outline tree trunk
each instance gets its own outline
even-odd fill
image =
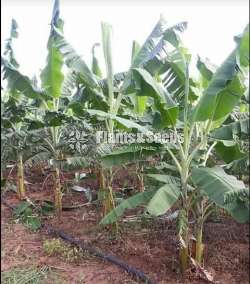
[[[138,171],[137,175],[138,179],[138,191],[140,192],[144,192],[145,186],[144,188],[144,183],[143,170],[143,166],[138,166]]]
[[[108,214],[110,212],[115,208],[115,203],[113,194],[112,181],[112,170],[108,170],[110,171],[106,172],[106,176],[105,180],[106,180],[104,191],[103,190],[104,195],[103,204],[104,212],[104,216]],[[118,224],[119,223],[115,222],[114,223],[110,225],[111,230],[116,234],[118,233]]]
[[[204,245],[202,242],[202,230],[203,232],[202,224],[199,224],[196,232],[196,246],[195,255],[195,259],[198,264],[202,264],[203,257]]]
[[[18,198],[21,200],[25,199],[25,191],[24,178],[24,174],[23,159],[22,154],[19,154],[18,157],[18,162],[17,179],[17,188]]]
[[[186,244],[187,246],[185,247],[181,247],[180,250],[179,256],[180,260],[180,264],[181,272],[184,273],[185,273],[186,270],[188,266],[188,248],[188,244]]]
[[[188,267],[189,261],[189,241],[188,232],[188,228],[186,228],[186,229],[180,236],[182,239],[180,246],[179,257],[181,273],[182,271],[183,275]],[[183,242],[185,243],[182,243]]]
[[[60,171],[56,166],[55,171],[55,180],[54,195],[54,199],[56,215],[59,217],[61,216],[62,208],[62,197],[61,188],[60,175]]]
[[[102,204],[101,216],[104,217],[106,214],[107,209],[106,206],[106,201],[105,203],[106,197],[106,189],[105,191],[106,186],[106,182],[103,168],[101,167],[97,169],[97,173],[98,187],[99,192],[98,197],[99,202]]]
[[[98,182],[99,190],[103,190],[105,187],[105,178],[103,169],[102,167],[100,168],[99,169],[97,173]]]
[[[182,184],[182,188],[183,194],[184,197],[182,201],[183,211],[185,215],[183,216],[185,224],[185,227],[182,229],[183,231],[181,235],[182,240],[184,243],[185,244],[181,244],[180,250],[180,254],[179,256],[181,272],[184,274],[187,268],[188,268],[189,256],[189,235],[188,220],[189,214],[187,206],[188,202],[188,196],[187,189],[188,181],[187,183],[188,177],[188,171],[184,171],[186,172],[183,172]]]

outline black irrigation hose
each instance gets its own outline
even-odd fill
[[[64,231],[54,229],[51,225],[42,224],[42,227],[45,228],[48,234],[55,235],[67,242],[78,247],[83,250],[86,251],[92,255],[93,255],[102,259],[110,262],[118,266],[123,269],[130,274],[140,279],[146,283],[149,284],[157,284],[156,282],[147,277],[145,273],[144,272],[137,269],[123,261],[114,256],[110,255],[107,255],[102,252],[97,250],[97,249],[84,244],[81,241],[77,240],[71,236],[70,236],[63,232]],[[2,196],[1,200],[4,205],[13,210],[16,208],[14,207],[7,202]]]
[[[145,273],[137,269],[123,261],[114,256],[110,255],[107,255],[100,251],[99,251],[95,248],[86,245],[81,242],[81,241],[77,240],[70,236],[64,233],[63,231],[54,229],[52,226],[48,225],[43,225],[43,226],[47,231],[50,234],[55,235],[59,237],[65,241],[76,246],[85,251],[86,251],[92,255],[93,255],[102,259],[110,262],[118,266],[134,276],[140,279],[146,283],[149,284],[156,284],[156,282],[155,282],[146,276]]]

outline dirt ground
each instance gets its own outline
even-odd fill
[[[57,229],[61,229],[66,233],[95,247],[108,254],[114,255],[141,270],[158,284],[191,283],[208,283],[190,268],[184,280],[178,269],[178,244],[176,234],[176,223],[167,221],[159,221],[123,222],[120,226],[120,236],[113,239],[106,230],[101,230],[97,223],[98,209],[94,204],[69,211],[63,211],[60,222],[51,216],[45,217],[42,222],[53,225]],[[1,210],[2,238],[1,271],[8,271],[15,267],[41,266],[46,265],[56,270],[60,278],[59,283],[112,284],[130,284],[141,283],[113,264],[106,262],[95,257],[89,256],[77,262],[70,262],[62,258],[46,254],[43,248],[44,241],[53,238],[43,229],[35,233],[29,230],[21,224],[15,222],[12,216],[11,209],[2,204]],[[249,224],[240,225],[228,217],[224,217],[218,221],[211,220],[206,223],[204,232],[205,254],[205,268],[214,278],[214,283],[229,284],[249,284]],[[53,194],[49,185],[43,187],[43,177],[30,177],[26,179],[31,183],[27,185],[28,195],[31,199],[52,200]],[[78,203],[85,203],[86,199],[83,193],[72,192],[63,198],[64,204],[72,205]],[[14,206],[18,203],[15,193],[8,191],[5,195],[6,202]],[[88,180],[84,183],[94,189],[97,186]],[[47,283],[56,283],[54,280],[51,282],[47,279]]]

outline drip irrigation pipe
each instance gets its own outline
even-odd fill
[[[151,279],[142,271],[136,268],[121,260],[115,256],[103,253],[95,248],[87,245],[83,243],[83,241],[78,240],[62,231],[54,228],[50,225],[49,225],[42,223],[42,227],[46,230],[48,234],[57,236],[64,240],[66,242],[71,244],[72,245],[76,246],[84,251],[86,251],[90,254],[116,265],[124,270],[128,273],[137,278],[143,281],[147,284],[157,284],[156,282]],[[2,203],[9,208],[13,210],[16,208],[9,204],[8,203],[2,196]]]

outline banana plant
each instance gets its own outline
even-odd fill
[[[13,52],[6,53],[1,62],[2,64],[3,77],[7,82],[7,90],[14,96],[27,98],[23,106],[33,108],[32,116],[29,119],[28,131],[33,131],[44,128],[45,133],[49,128],[50,136],[46,135],[43,140],[47,144],[46,148],[50,150],[47,153],[53,161],[54,177],[54,188],[55,206],[58,217],[62,210],[62,197],[61,188],[60,169],[58,165],[64,158],[63,154],[60,148],[62,132],[62,125],[67,122],[72,118],[66,107],[70,98],[72,90],[76,85],[71,83],[75,75],[70,72],[69,76],[64,77],[62,70],[63,66],[63,59],[62,55],[56,46],[57,35],[54,29],[59,29],[62,33],[63,23],[59,16],[59,1],[55,0],[51,23],[51,28],[47,46],[48,52],[47,63],[40,76],[42,86],[38,87],[36,81],[27,77],[20,72],[16,63],[9,56],[13,56]]]
[[[60,52],[55,45],[56,40],[55,27],[62,31],[63,26],[63,22],[59,16],[59,1],[55,1],[52,15],[50,36],[49,37],[47,47],[48,50],[47,63],[41,74],[42,87],[51,98],[51,110],[55,112],[59,112],[59,106],[62,89],[62,85],[64,77],[62,70],[63,64],[63,58]],[[56,211],[57,215],[60,215],[62,208],[62,195],[61,190],[62,186],[60,180],[60,169],[55,162],[54,169],[54,180],[55,184],[54,188],[55,206]],[[60,135],[60,131],[59,127],[51,127],[52,144],[52,148],[56,148],[59,143]],[[59,153],[55,152],[55,160],[59,160],[63,157],[59,157]]]
[[[214,204],[229,212],[238,222],[247,222],[249,217],[247,205],[238,198],[231,199],[231,203],[225,202],[227,196],[233,193],[237,196],[248,190],[243,182],[228,174],[220,167],[212,165],[208,168],[207,164],[210,160],[217,142],[211,133],[224,132],[218,128],[226,121],[230,114],[239,104],[246,90],[244,82],[244,75],[249,62],[245,60],[246,52],[245,38],[248,31],[248,26],[237,43],[236,47],[232,52],[215,72],[205,64],[198,63],[197,66],[204,80],[205,86],[199,82],[194,86],[195,80],[191,80],[189,75],[190,55],[179,40],[172,43],[177,47],[174,58],[180,58],[177,63],[173,61],[169,63],[169,57],[165,63],[167,68],[171,65],[174,71],[178,67],[182,74],[178,79],[182,80],[179,86],[183,91],[183,95],[168,92],[168,88],[164,85],[164,81],[154,77],[146,70],[141,68],[133,68],[134,78],[138,96],[148,96],[154,99],[155,120],[162,130],[173,130],[177,136],[180,131],[183,135],[183,143],[177,141],[177,145],[167,144],[165,150],[172,159],[174,171],[179,173],[179,176],[153,174],[149,176],[165,184],[159,190],[148,190],[143,193],[139,193],[127,199],[102,219],[101,224],[106,224],[112,222],[122,215],[125,209],[133,208],[141,204],[147,204],[147,211],[151,214],[157,216],[163,214],[176,203],[180,206],[178,222],[178,232],[180,243],[180,265],[183,272],[187,269],[189,257],[195,258],[196,262],[202,263],[203,248],[202,237],[204,223],[212,211]],[[191,230],[189,223],[192,216],[195,220],[195,251],[193,255],[190,251],[190,238]],[[162,72],[162,77],[168,77],[169,73]],[[195,96],[189,92],[195,89]],[[174,86],[179,90],[178,85]]]
[[[18,198],[22,200],[25,199],[26,195],[24,179],[24,173],[23,156],[29,151],[31,147],[27,141],[28,136],[25,130],[24,118],[26,114],[26,112],[16,104],[13,99],[6,102],[2,102],[2,111],[1,115],[2,121],[1,138],[1,142],[3,145],[1,153],[2,159],[2,163],[1,170],[5,169],[5,166],[11,158],[16,161],[17,170],[17,190]]]
[[[130,91],[131,89],[135,93],[135,86],[132,86],[135,81],[133,77],[138,75],[132,70],[137,67],[141,67],[149,70],[155,75],[160,74],[163,66],[161,61],[164,56],[165,60],[165,50],[171,42],[175,42],[177,39],[176,31],[181,32],[186,28],[186,23],[180,23],[169,28],[166,22],[162,17],[157,24],[141,48],[135,42],[134,44],[131,68],[126,72],[119,74],[113,74],[111,51],[111,26],[105,23],[102,24],[102,43],[106,69],[107,78],[104,80],[100,80],[100,72],[94,72],[96,64],[96,58],[93,58],[93,67],[91,71],[85,62],[65,39],[57,29],[59,39],[58,47],[64,56],[67,66],[80,77],[78,81],[81,85],[81,92],[80,101],[85,102],[82,106],[85,111],[89,114],[104,120],[107,131],[111,133],[120,125],[124,128],[134,128],[144,132],[149,131],[144,127],[142,127],[137,123],[121,116],[126,113],[124,106],[133,104],[133,98],[137,109],[141,112],[145,108],[147,97],[134,96]],[[168,65],[167,71],[174,77],[174,81],[178,80],[178,70],[176,71]],[[79,113],[79,104],[75,103],[71,104],[74,111]],[[104,177],[101,172],[100,184],[103,183]],[[110,193],[110,198],[108,198],[108,203],[111,204],[112,194]],[[112,177],[111,169],[109,175],[108,181]],[[173,87],[169,81],[167,87]],[[176,109],[171,110],[176,112]],[[110,188],[110,181],[109,186],[105,186]]]
[[[17,161],[17,190],[18,196],[21,200],[25,198],[26,193],[25,190],[24,177],[23,154],[27,146],[27,136],[23,128],[25,128],[23,121],[26,115],[26,111],[22,107],[23,100],[15,93],[8,92],[8,89],[1,95],[1,119],[2,123],[1,142],[3,143],[3,147],[1,147],[2,164],[1,169],[1,178],[4,165],[7,163],[7,159],[11,156]],[[16,21],[12,18],[10,33],[10,37],[6,41],[4,55],[8,60],[15,68],[20,67],[15,57],[13,46],[13,40],[18,38],[18,25]]]
[[[58,46],[64,56],[66,63],[70,69],[78,75],[78,81],[81,85],[78,91],[72,100],[71,107],[76,114],[82,116],[82,111],[78,111],[80,102],[89,108],[94,104],[96,108],[100,107],[100,110],[104,110],[113,115],[117,112],[117,100],[114,96],[114,88],[111,45],[111,28],[107,23],[102,23],[102,33],[103,51],[105,60],[107,79],[104,85],[101,81],[101,71],[96,57],[94,52],[96,44],[92,49],[93,57],[92,70],[89,69],[85,63],[75,52],[59,32],[60,40]],[[114,201],[112,189],[112,174],[111,170],[107,171],[104,175],[103,168],[97,167],[99,168],[98,175],[99,184],[103,197],[103,214],[105,214],[114,208]],[[113,133],[114,124],[112,118],[105,119],[106,132]]]

